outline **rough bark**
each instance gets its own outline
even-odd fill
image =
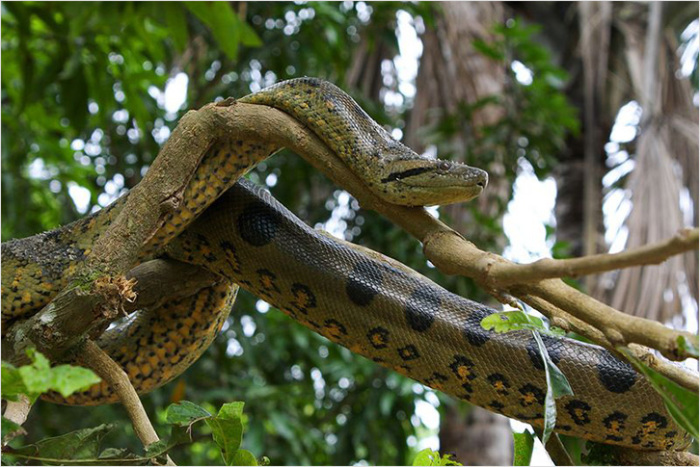
[[[422,151],[425,147],[419,136],[423,134],[425,129],[437,123],[439,118],[448,115],[457,115],[462,104],[473,104],[485,97],[502,93],[506,80],[504,66],[480,54],[472,44],[477,39],[490,42],[493,38],[492,26],[503,21],[504,9],[501,2],[440,2],[441,13],[436,15],[436,27],[427,29],[422,38],[424,49],[416,82],[417,94],[406,125],[406,143],[417,151]],[[466,465],[477,465],[477,458],[486,464],[507,465],[512,443],[507,419],[474,406],[467,418],[459,415],[455,408],[448,406],[445,410],[446,423],[440,426],[441,450],[456,453],[458,459]],[[476,202],[479,210],[488,216],[498,212],[498,201],[510,198],[510,184],[498,175],[504,173],[503,158],[498,158],[488,167],[483,167],[477,162],[478,156],[474,154],[474,162],[467,160],[465,152],[470,140],[480,136],[479,129],[503,117],[503,109],[495,106],[486,106],[474,112],[470,121],[460,119],[460,131],[454,135],[449,144],[456,159],[481,167],[489,172],[489,188]],[[449,206],[442,209],[452,220],[455,229],[473,238],[478,236],[472,218],[468,210]],[[487,446],[479,433],[491,433]],[[488,239],[492,242],[504,244],[503,239]]]
[[[470,407],[466,416],[460,411],[448,406],[451,410],[445,410],[445,414],[441,422],[439,438],[441,452],[454,454],[454,458],[464,465],[499,465],[507,466],[512,465],[513,455],[511,430],[507,418],[486,411],[477,407]]]

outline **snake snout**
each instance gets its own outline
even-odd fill
[[[475,184],[483,189],[481,190],[485,189],[488,184],[488,174],[486,171],[479,169],[474,169],[476,173],[476,177],[475,175],[476,180]]]

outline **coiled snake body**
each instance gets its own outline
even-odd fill
[[[139,311],[119,326],[105,332],[97,342],[124,367],[138,391],[145,393],[175,378],[203,353],[224,323],[239,285],[279,308],[300,323],[359,354],[449,395],[541,427],[546,385],[541,357],[532,335],[524,331],[499,334],[484,330],[479,322],[494,310],[455,295],[391,260],[335,240],[309,228],[264,191],[244,180],[232,185],[248,168],[278,149],[262,142],[228,141],[210,150],[185,191],[184,208],[164,220],[162,229],[143,250],[143,259],[164,255],[207,268],[221,277],[221,282],[184,299],[173,300],[156,309]],[[241,101],[274,106],[296,117],[320,136],[356,173],[362,174],[370,190],[397,204],[445,204],[478,196],[486,181],[485,172],[462,165],[420,157],[393,140],[338,88],[318,80],[304,79],[285,82]],[[548,353],[570,381],[574,394],[559,399],[556,431],[596,441],[645,449],[679,449],[688,444],[687,435],[671,420],[660,397],[638,373],[603,349],[566,338],[543,337]],[[2,307],[3,333],[12,322],[37,312],[65,285],[76,265],[90,253],[90,245],[120,210],[124,201],[116,201],[112,206],[62,229],[2,245]],[[56,402],[87,405],[114,402],[116,397],[108,386],[100,384],[66,399],[54,394],[47,397]]]

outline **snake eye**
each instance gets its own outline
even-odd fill
[[[438,168],[441,170],[449,170],[451,166],[450,162],[446,161],[440,161],[438,164]]]

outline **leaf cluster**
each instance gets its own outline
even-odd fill
[[[127,448],[103,447],[104,438],[115,428],[115,424],[104,424],[91,428],[85,428],[57,436],[43,439],[35,443],[22,446],[3,449],[4,454],[12,460],[37,461],[47,465],[151,465],[155,462],[162,466],[166,456],[174,447],[192,443],[192,427],[203,420],[208,428],[207,441],[220,453],[225,465],[249,466],[266,465],[268,461],[259,462],[251,452],[240,448],[244,429],[243,422],[243,402],[233,402],[224,404],[215,415],[187,400],[169,406],[166,411],[166,420],[171,429],[168,437],[135,452]],[[3,458],[3,465],[7,465],[7,459]]]

